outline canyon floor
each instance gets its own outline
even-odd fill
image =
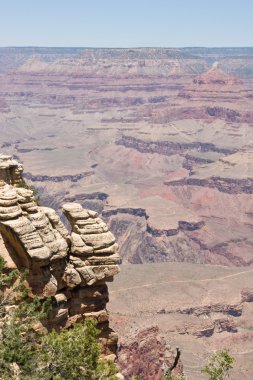
[[[253,267],[243,268],[232,268],[217,266],[183,263],[158,263],[156,264],[130,265],[121,265],[121,272],[109,287],[110,301],[109,306],[111,313],[111,326],[123,337],[132,336],[141,330],[153,326],[158,326],[167,343],[172,347],[180,347],[182,352],[181,357],[188,380],[201,380],[207,378],[201,373],[201,369],[206,363],[209,356],[217,350],[228,349],[230,353],[235,359],[233,374],[235,379],[251,380],[253,376],[253,352],[252,348],[253,330],[253,322],[252,318],[253,308]]]

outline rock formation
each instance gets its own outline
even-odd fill
[[[71,225],[71,232],[68,231],[54,210],[46,207],[37,206],[33,191],[26,187],[22,177],[23,166],[9,156],[0,155],[0,254],[5,260],[9,268],[29,269],[28,282],[34,293],[42,298],[51,297],[53,302],[53,309],[46,322],[46,329],[68,327],[73,323],[89,317],[96,319],[101,333],[100,338],[105,356],[114,355],[117,347],[117,335],[109,327],[107,307],[108,297],[107,281],[112,281],[114,276],[119,271],[118,262],[119,264],[118,248],[114,237],[106,225],[98,216],[96,212],[83,209],[78,203],[68,203],[63,206],[63,211]]]
[[[135,374],[146,380],[159,380],[163,377],[164,370],[168,369],[170,374],[174,376],[179,375],[183,373],[183,367],[180,358],[180,352],[178,357],[175,352],[166,341],[164,337],[160,333],[158,326],[152,326],[135,333],[124,340],[120,342],[119,349],[119,358],[118,358],[121,370],[126,380],[131,380]]]
[[[175,358],[175,348],[180,346],[181,356],[185,377],[189,380],[202,380],[201,369],[210,357],[210,353],[228,348],[232,356],[236,357],[234,379],[252,380],[253,362],[252,342],[253,336],[252,326],[253,304],[252,268],[230,268],[222,266],[202,265],[187,263],[171,263],[163,263],[134,265],[122,265],[122,272],[109,287],[110,295],[111,325],[119,334],[119,349],[118,358],[121,370],[127,380],[134,374],[138,374],[145,380],[161,380],[157,375],[165,363],[170,369]],[[248,377],[244,375],[245,365],[247,369]],[[180,360],[179,365],[175,370],[180,370]],[[173,347],[172,354],[169,346]]]

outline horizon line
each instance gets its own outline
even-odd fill
[[[122,46],[78,46],[72,46],[42,45],[8,45],[4,46],[0,46],[0,48],[53,48],[57,48],[90,49],[185,49],[190,48],[197,49],[195,48],[214,49],[222,49],[226,48],[237,49],[244,49],[253,48],[253,44],[252,46],[231,46],[227,45],[219,46],[208,46],[200,45],[178,46],[126,46],[122,47]]]

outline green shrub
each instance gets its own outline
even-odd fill
[[[113,364],[102,360],[99,360],[100,352],[98,344],[98,331],[93,320],[88,320],[84,323],[76,324],[70,330],[63,330],[60,334],[53,330],[52,332],[42,338],[41,350],[39,360],[41,378],[46,379],[61,380],[65,379],[72,380],[82,379],[89,380],[112,380],[117,378],[113,376],[118,372]]]
[[[229,378],[229,372],[233,367],[234,357],[230,356],[227,350],[223,350],[212,355],[207,364],[201,371],[209,376],[209,380],[224,380]]]
[[[21,273],[17,270],[6,271],[5,263],[2,257],[0,257],[0,316],[1,320],[0,355],[0,371],[1,379],[13,379],[13,370],[22,375],[22,380],[32,376],[36,368],[36,359],[37,357],[36,346],[39,341],[39,333],[35,331],[33,327],[36,322],[45,318],[50,308],[50,299],[42,303],[38,297],[31,297],[31,290],[25,283],[27,272]]]
[[[0,380],[98,380],[112,380],[116,379],[115,375],[118,371],[113,363],[100,359],[100,352],[98,342],[98,331],[95,326],[95,321],[88,320],[81,324],[76,324],[68,330],[62,330],[59,334],[55,330],[47,334],[35,330],[35,324],[45,318],[51,309],[51,299],[41,302],[38,297],[31,296],[31,290],[27,285],[25,280],[28,273],[21,273],[17,270],[6,271],[4,261],[0,256],[0,317],[1,321],[0,334]]]

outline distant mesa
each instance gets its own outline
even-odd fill
[[[209,70],[199,75],[195,76],[190,84],[186,85],[183,89],[179,91],[177,99],[181,107],[174,118],[178,119],[185,115],[184,118],[205,119],[215,118],[225,120],[229,122],[249,122],[252,120],[251,105],[252,89],[246,87],[243,80],[233,75],[228,74],[220,68],[219,62],[215,62]]]
[[[199,85],[220,85],[218,86],[224,85],[228,86],[227,85],[231,86],[236,85],[243,85],[243,81],[239,78],[236,77],[232,75],[229,75],[222,70],[221,70],[219,66],[219,62],[215,62],[210,69],[206,72],[194,78],[193,83]]]

